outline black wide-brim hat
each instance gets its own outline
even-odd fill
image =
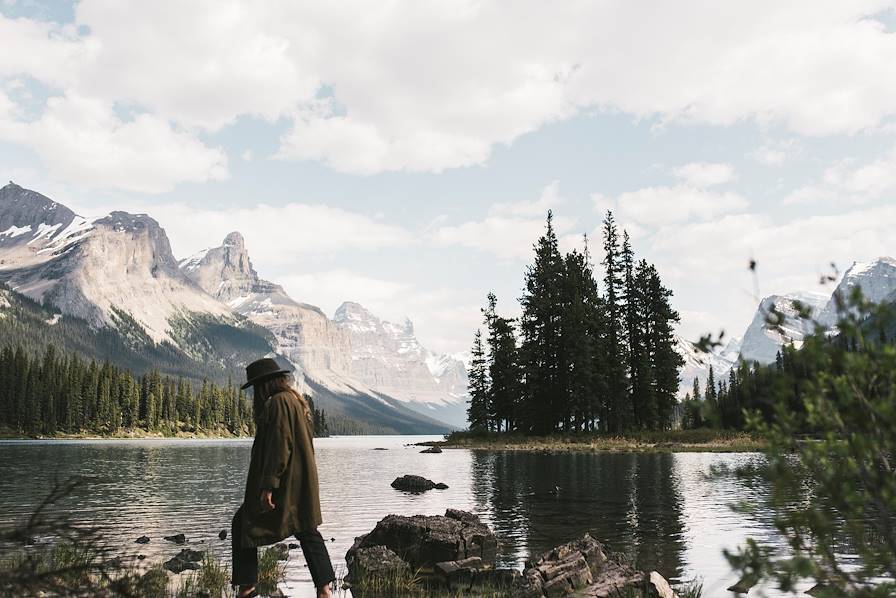
[[[247,382],[240,387],[244,390],[257,383],[274,376],[285,374],[290,374],[291,370],[282,368],[273,358],[263,358],[249,364],[246,368],[246,372]]]

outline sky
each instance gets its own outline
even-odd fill
[[[363,2],[157,2],[0,0],[0,178],[37,190],[89,217],[117,209],[151,214],[164,226],[178,258],[217,244],[232,230],[242,231],[255,267],[262,277],[281,283],[295,299],[319,306],[331,315],[342,301],[357,301],[387,320],[412,319],[421,343],[438,352],[467,350],[489,291],[497,294],[499,312],[516,316],[526,266],[550,208],[565,251],[580,246],[586,234],[599,262],[600,222],[608,209],[629,233],[637,256],[655,263],[681,315],[680,333],[692,340],[708,332],[742,335],[763,295],[799,291],[831,292],[818,284],[821,275],[896,251],[896,0],[692,1],[508,2],[463,0]]]

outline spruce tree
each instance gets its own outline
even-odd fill
[[[526,431],[539,434],[546,434],[554,430],[565,409],[561,376],[562,364],[565,360],[560,335],[560,323],[562,315],[562,283],[564,266],[553,224],[553,214],[548,211],[545,233],[534,245],[535,257],[533,265],[526,269],[524,293],[520,300],[522,309],[521,326],[522,345],[521,350],[522,371],[526,383],[519,423]]]
[[[604,301],[606,317],[606,335],[604,340],[605,360],[604,375],[607,398],[603,418],[602,429],[609,432],[617,433],[629,429],[632,421],[631,406],[628,395],[627,358],[624,340],[624,272],[619,244],[618,230],[612,212],[608,211],[603,224],[604,248]]]
[[[485,431],[489,430],[489,407],[488,402],[490,394],[490,386],[488,376],[488,366],[484,349],[481,330],[477,329],[471,351],[471,362],[468,374],[468,382],[469,405],[467,411],[469,429],[474,432]]]

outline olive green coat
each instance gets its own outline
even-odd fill
[[[295,392],[281,392],[269,398],[259,419],[253,445],[242,510],[242,541],[244,546],[259,546],[275,543],[299,532],[315,528],[321,524],[318,478],[312,439],[313,420],[306,404]],[[260,496],[263,489],[272,489],[275,510],[266,512],[261,511]]]

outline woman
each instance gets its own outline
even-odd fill
[[[253,387],[256,430],[243,502],[232,521],[233,584],[239,586],[238,597],[243,598],[257,596],[256,585],[258,572],[257,547],[278,542],[292,534],[299,540],[317,591],[318,598],[331,597],[330,584],[336,578],[324,541],[317,529],[321,522],[318,480],[312,440],[312,417],[306,401],[291,387],[289,371],[281,368],[273,359],[264,358],[252,363],[246,368],[247,381],[242,388]]]

